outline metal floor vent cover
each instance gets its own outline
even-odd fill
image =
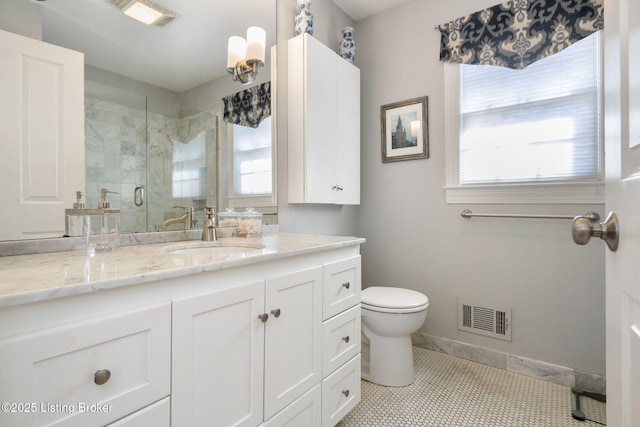
[[[511,341],[511,308],[507,308],[490,305],[462,299],[458,299],[458,329],[464,331],[509,341]]]

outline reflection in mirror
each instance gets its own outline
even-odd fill
[[[85,207],[96,207],[100,197],[100,189],[105,188],[119,193],[109,195],[111,207],[121,209],[121,232],[165,231],[201,226],[204,205],[215,205],[220,211],[228,206],[228,187],[227,125],[223,120],[223,98],[248,87],[234,81],[227,71],[227,39],[233,35],[244,35],[249,26],[260,26],[266,30],[266,63],[251,86],[269,81],[272,66],[269,47],[275,44],[275,0],[251,0],[247,2],[203,2],[199,0],[161,0],[162,5],[178,13],[178,18],[162,27],[144,25],[126,16],[107,0],[51,0],[32,2],[21,0],[2,0],[0,7],[0,29],[25,35],[85,53],[85,169],[86,187],[75,189],[85,193]],[[185,209],[173,206],[193,207],[192,221],[170,219],[183,217]],[[64,224],[60,224],[60,235],[64,234]],[[275,204],[269,211],[275,213]]]
[[[210,111],[185,113],[179,105],[86,80],[85,84],[86,174],[86,190],[85,205],[92,208],[99,204],[102,187],[117,192],[117,196],[111,198],[111,207],[121,211],[121,228],[123,232],[159,231],[195,228],[205,205],[216,205],[216,114]],[[196,214],[189,222],[170,221],[169,219],[182,216],[185,211],[172,206],[193,207]]]

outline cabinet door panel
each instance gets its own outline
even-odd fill
[[[0,412],[0,426],[52,425],[59,426],[99,426],[115,421],[170,394],[170,303],[131,311],[120,312],[99,318],[76,322],[28,334],[0,342],[0,402],[33,403],[29,411]],[[109,372],[109,376],[98,376],[98,371]]]
[[[335,95],[337,83],[336,63],[337,55],[330,49],[312,37],[307,37],[306,42],[305,69],[306,73],[305,88],[306,111],[305,180],[306,201],[310,203],[336,203],[336,192],[332,187],[338,184],[335,180],[337,151],[336,150],[336,135],[338,131],[336,119],[336,99]]]
[[[170,427],[170,398],[168,397],[162,400],[140,410],[114,423],[111,424],[107,427]]]
[[[269,418],[319,382],[322,374],[321,350],[322,340],[322,267],[317,267],[288,275],[267,279],[266,284],[266,311],[269,315],[265,330],[265,419]]]
[[[172,412],[172,426],[202,426],[215,424],[222,426],[256,426],[263,420],[263,382],[264,326],[258,317],[264,310],[264,282],[260,281],[252,284],[175,301],[173,308]]]
[[[336,203],[360,205],[360,70],[345,60],[337,58],[337,102],[336,106],[337,116],[337,146],[339,151],[336,155],[336,182],[342,189],[336,192]]]
[[[317,384],[314,388],[298,399],[265,423],[260,427],[321,427],[321,385]]]

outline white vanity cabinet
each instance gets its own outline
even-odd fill
[[[177,276],[173,275],[152,281],[0,308],[0,401],[13,405],[0,410],[0,426],[105,426],[124,427],[169,426],[180,427],[221,426],[278,427],[282,426],[333,427],[360,399],[360,257],[358,244],[324,250],[312,249],[289,256]],[[177,264],[185,259],[171,258]]]
[[[288,40],[288,133],[289,203],[360,204],[360,70],[329,48],[313,37],[303,34]]]

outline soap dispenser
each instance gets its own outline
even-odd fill
[[[86,210],[82,198],[84,194],[80,191],[76,191],[76,201],[73,205],[73,209],[65,209],[65,232],[64,237],[82,237],[85,235],[84,230],[85,216]]]
[[[101,188],[101,198],[96,209],[86,209],[85,224],[86,250],[89,254],[93,254],[97,252],[111,252],[119,249],[120,239],[120,209],[110,209],[110,203],[107,199],[107,194],[119,194],[113,191]]]

